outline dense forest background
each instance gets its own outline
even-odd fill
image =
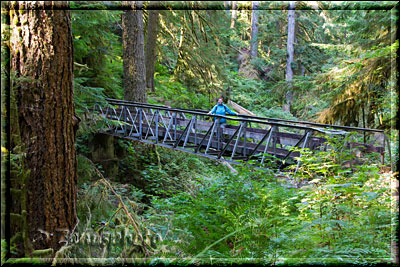
[[[392,191],[397,172],[398,150],[397,29],[398,15],[397,2],[389,1],[290,1],[172,1],[71,1],[69,6],[73,55],[73,91],[75,116],[81,121],[75,135],[76,163],[76,222],[66,246],[52,250],[41,249],[34,255],[43,258],[51,257],[54,263],[77,259],[93,264],[113,264],[117,262],[174,263],[265,263],[274,264],[317,263],[389,263],[397,257],[397,241],[394,237],[399,204],[392,199]],[[100,126],[84,119],[87,111],[96,102],[106,102],[107,98],[126,99],[183,108],[211,110],[219,96],[239,104],[258,116],[369,128],[382,129],[389,138],[392,166],[382,166],[374,154],[354,171],[339,165],[341,160],[353,156],[343,151],[335,140],[330,152],[307,156],[295,179],[311,182],[305,188],[284,187],[275,173],[259,172],[240,165],[234,174],[223,166],[212,161],[154,146],[114,139],[100,140],[97,133]],[[16,223],[16,233],[7,246],[2,236],[2,262],[7,252],[14,257],[29,257],[28,231],[24,230],[28,220],[23,215],[25,198],[21,198],[21,206],[12,210],[23,223]],[[16,171],[11,174],[12,182],[19,186],[18,196],[28,194],[25,186],[28,164],[24,164],[25,154],[17,139],[15,148],[10,148],[10,163]],[[99,142],[111,144],[112,149],[97,150]],[[377,136],[369,135],[366,140],[375,143]],[[12,101],[23,97],[11,94]],[[389,155],[385,154],[386,162],[390,162]]]
[[[394,125],[396,105],[394,54],[398,46],[395,23],[396,15],[391,2],[376,3],[372,2],[347,3],[315,2],[311,4],[306,2],[296,2],[294,57],[291,66],[294,74],[291,83],[292,101],[289,112],[281,109],[287,102],[288,83],[286,75],[288,26],[287,3],[261,1],[255,12],[259,23],[252,26],[252,2],[238,2],[235,9],[223,2],[152,3],[160,9],[157,19],[155,74],[154,79],[155,91],[148,91],[150,103],[169,103],[172,107],[209,109],[220,95],[226,96],[260,116],[309,120],[370,128],[387,129]],[[79,101],[82,95],[91,95],[123,98],[122,59],[122,36],[121,15],[123,11],[107,10],[99,3],[95,8],[104,10],[77,10],[72,12],[74,43],[76,97]],[[144,35],[148,27],[147,22],[150,11],[144,10]],[[250,56],[251,43],[256,43],[257,56]],[[258,27],[256,36],[251,37],[252,27]],[[75,3],[77,9],[86,3]],[[118,2],[112,8],[118,9]]]

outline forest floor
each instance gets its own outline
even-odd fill
[[[119,163],[119,174],[113,177],[102,177],[97,174],[106,170],[93,171],[91,177],[81,177],[78,210],[80,239],[65,253],[64,258],[84,258],[103,259],[102,265],[129,261],[157,264],[229,264],[251,263],[256,264],[334,264],[359,263],[363,264],[390,263],[396,212],[396,206],[392,194],[396,176],[391,172],[382,172],[378,164],[369,163],[358,167],[356,172],[335,165],[328,155],[320,159],[320,169],[304,168],[292,178],[272,172],[257,171],[242,165],[235,166],[236,173],[217,162],[180,152],[140,145],[136,142],[118,141],[118,149],[125,149],[125,160]],[[103,236],[103,242],[89,242],[83,234]],[[96,164],[86,161],[86,169],[95,168]],[[102,182],[104,178],[109,184]]]

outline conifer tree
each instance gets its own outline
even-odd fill
[[[48,250],[50,254],[65,244],[62,240],[67,233],[75,227],[77,221],[76,214],[76,193],[77,175],[76,170],[75,135],[78,120],[74,115],[73,72],[73,47],[70,16],[67,2],[54,1],[44,2],[20,2],[10,3],[11,36],[10,41],[12,95],[14,111],[11,126],[13,141],[11,149],[12,153],[20,151],[24,161],[18,166],[23,166],[23,174],[11,179],[12,191],[20,194],[11,194],[11,212],[21,212],[11,216],[11,237],[22,234],[21,244],[14,244],[18,249],[18,256],[28,256],[35,250]]]
[[[142,2],[140,1],[123,1],[123,6],[125,10],[122,16],[123,40],[123,64],[124,74],[123,78],[124,96],[125,100],[128,100],[140,102],[147,102],[146,81],[145,55],[144,52],[144,32]]]

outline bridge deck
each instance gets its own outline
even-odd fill
[[[165,106],[110,99],[108,99],[108,103],[101,104],[97,103],[89,113],[92,119],[99,118],[104,119],[106,127],[103,132],[124,138],[137,140],[191,153],[210,158],[232,162],[252,160],[258,164],[264,165],[266,161],[273,162],[272,166],[280,169],[289,164],[297,164],[296,172],[301,162],[297,160],[302,154],[301,149],[307,148],[312,151],[324,149],[329,149],[327,136],[337,136],[342,139],[348,134],[350,130],[380,134],[387,138],[381,130],[319,124],[307,122],[300,122],[259,117],[239,116],[230,117],[215,115],[207,115],[207,111],[201,110],[174,109]],[[376,145],[354,142],[348,142],[346,147],[360,147],[359,150],[365,153],[374,152],[380,153],[383,161],[385,150],[384,143]],[[219,122],[220,118],[225,118],[229,121],[225,128],[221,128]]]

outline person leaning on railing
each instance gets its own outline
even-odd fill
[[[228,114],[231,115],[237,116],[239,114],[230,110],[223,102],[223,97],[219,97],[218,100],[218,102],[208,114],[208,115],[213,114],[218,115],[222,115],[224,116]],[[224,118],[220,118],[220,126],[221,128],[225,128],[226,124],[226,119]],[[214,119],[215,121],[215,118]]]

